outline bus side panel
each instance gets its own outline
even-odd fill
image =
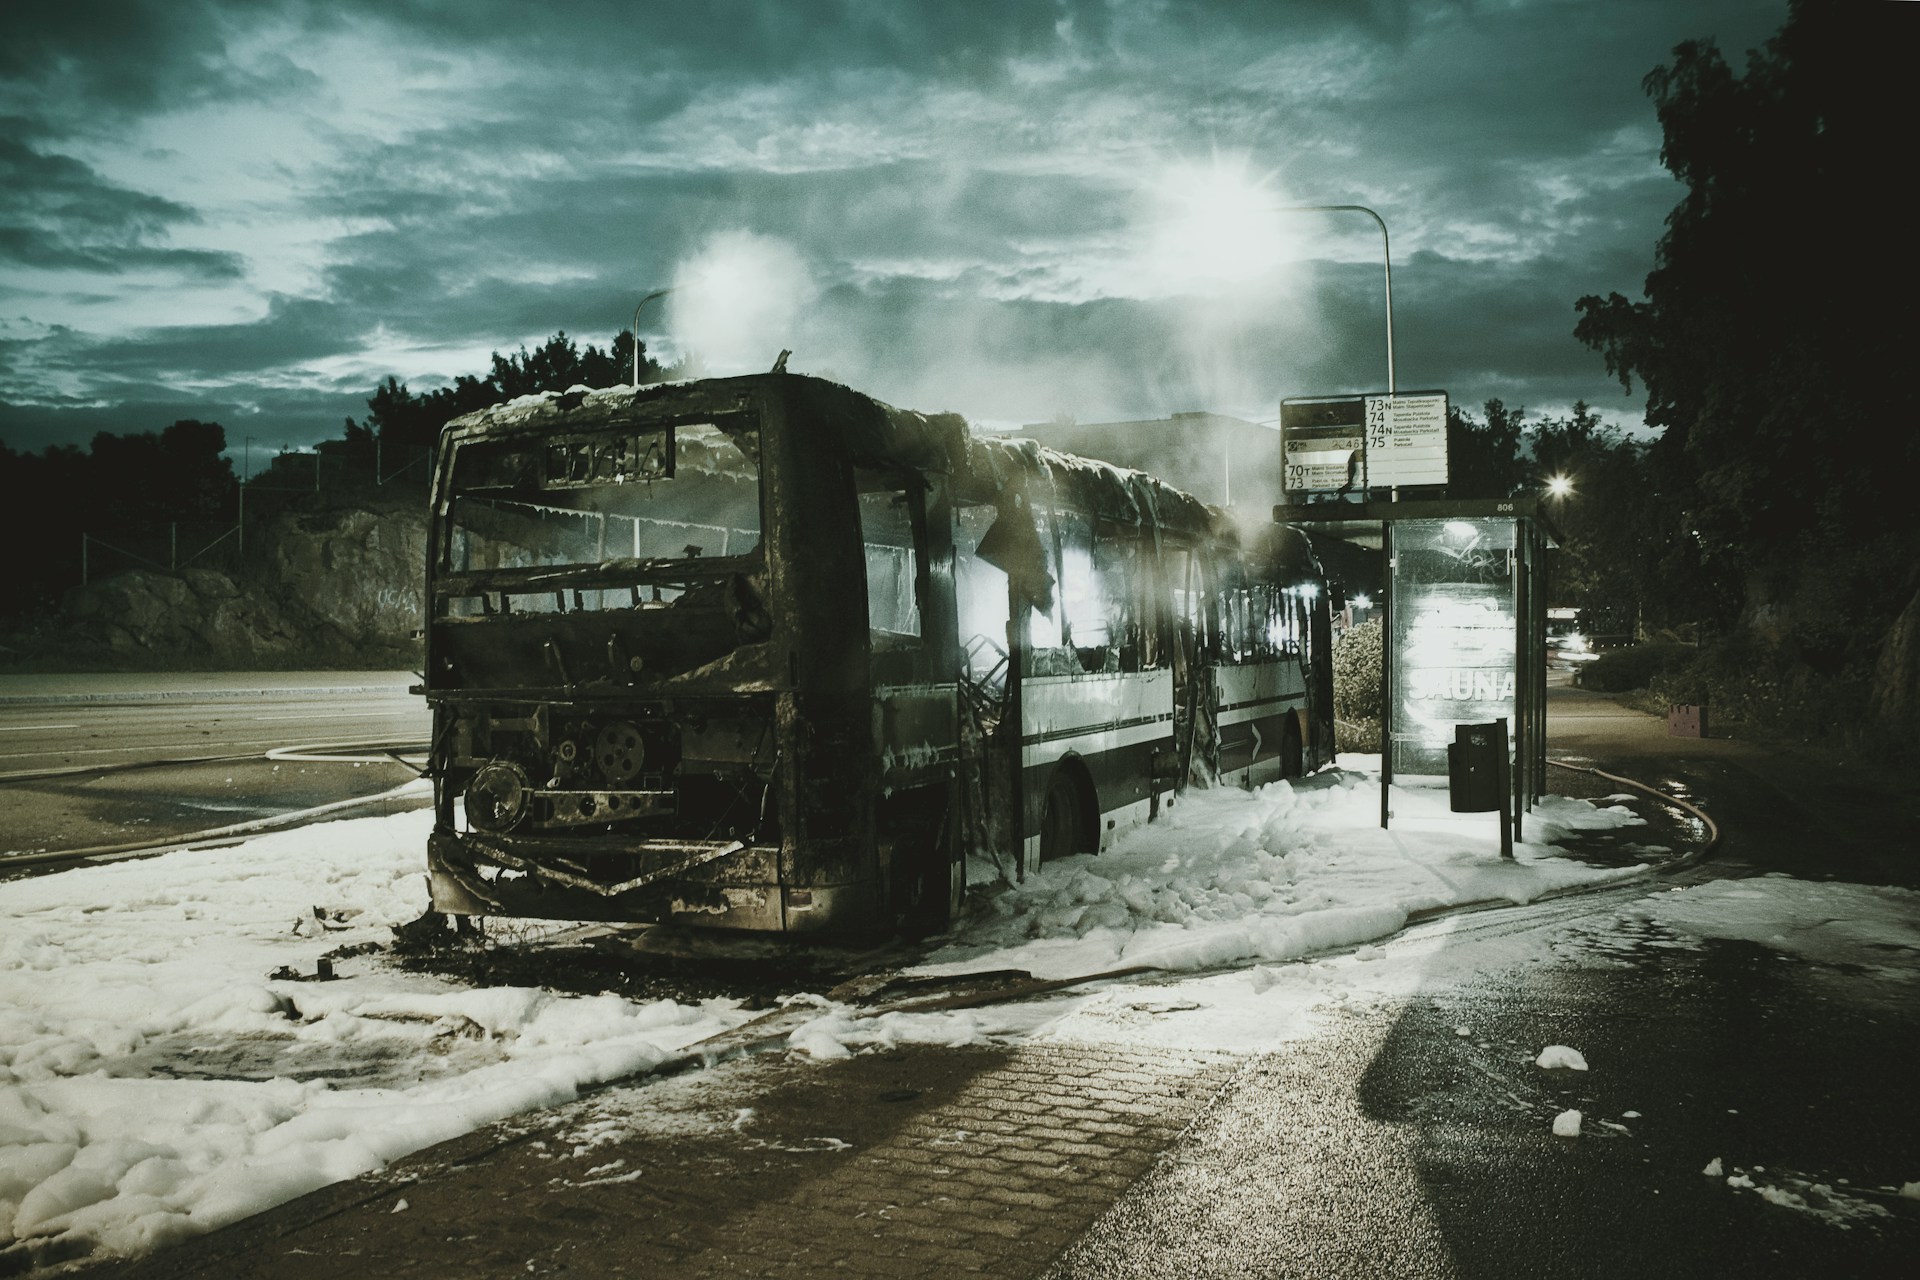
[[[1290,661],[1267,661],[1216,667],[1214,674],[1217,689],[1221,779],[1247,785],[1257,785],[1277,779],[1283,775],[1283,749],[1288,719],[1306,705],[1306,689],[1300,664]]]
[[[1099,816],[1099,846],[1103,849],[1122,830],[1146,820],[1150,806],[1152,766],[1155,753],[1173,748],[1173,672],[1162,669],[1147,672],[1025,677],[1021,685],[1023,834],[1028,866],[1036,865],[1041,815],[1052,770],[1068,754],[1076,756],[1093,784]]]

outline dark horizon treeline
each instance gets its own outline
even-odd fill
[[[604,351],[590,344],[580,350],[564,331],[556,332],[546,343],[530,352],[524,345],[510,357],[491,353],[491,371],[483,376],[459,375],[452,385],[417,394],[390,375],[367,401],[369,412],[363,420],[346,419],[343,441],[353,454],[371,456],[376,442],[384,449],[416,452],[434,447],[442,427],[452,418],[526,395],[563,391],[579,385],[597,389],[630,383],[635,375],[635,335],[623,329]],[[638,380],[644,384],[660,381],[680,371],[662,366],[648,354],[644,340],[639,342]]]
[[[0,613],[26,614],[49,605],[80,580],[89,555],[82,545],[82,534],[113,538],[117,547],[140,543],[136,553],[158,561],[167,557],[177,527],[186,528],[190,544],[207,530],[233,521],[239,483],[226,456],[226,434],[220,424],[182,418],[159,432],[96,435],[86,449],[73,445],[52,445],[39,454],[17,453],[0,441],[0,539],[16,550],[10,586]],[[102,560],[115,554],[102,547]]]
[[[89,570],[82,534],[93,537],[91,575],[134,567],[143,559],[163,566],[176,556],[182,562],[214,543],[230,558],[237,547],[227,533],[239,522],[241,477],[235,472],[226,431],[219,423],[182,419],[157,432],[96,434],[88,446],[54,445],[37,454],[16,452],[0,440],[0,537],[25,550],[0,613],[25,613],[51,606]],[[635,335],[622,330],[605,350],[589,344],[583,350],[562,330],[531,351],[523,346],[514,355],[491,354],[492,369],[483,376],[460,375],[452,385],[417,394],[391,375],[370,395],[364,419],[346,419],[341,437],[320,442],[313,450],[271,454],[247,480],[249,524],[295,493],[390,484],[424,491],[430,470],[422,464],[447,419],[531,393],[626,384],[634,375]],[[640,381],[656,382],[670,374],[638,344]]]
[[[133,567],[123,549],[164,564],[163,547],[175,525],[189,540],[180,544],[182,560],[229,531],[237,520],[240,486],[223,428],[218,424],[183,419],[159,432],[96,435],[87,450],[70,444],[22,455],[0,443],[0,520],[14,544],[38,549],[16,579],[9,612],[48,607],[81,578],[81,534],[106,540],[94,550],[94,574]],[[398,492],[425,490],[430,474],[423,462],[448,419],[528,394],[625,384],[633,378],[634,335],[622,330],[606,349],[579,345],[562,330],[534,349],[491,356],[492,370],[420,393],[391,375],[375,388],[363,419],[345,419],[342,435],[304,451],[286,451],[257,462],[247,484],[249,524],[296,494],[386,485]],[[1456,409],[1448,421],[1455,497],[1504,496],[1526,492],[1544,476],[1563,472],[1617,494],[1628,487],[1613,477],[1634,472],[1646,452],[1577,404],[1572,418],[1524,422],[1525,411],[1489,400],[1484,420]],[[1639,583],[1595,572],[1594,601],[1631,612],[1639,605]],[[649,384],[685,372],[655,362],[641,342],[639,378]]]

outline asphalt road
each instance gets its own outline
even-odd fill
[[[1548,689],[1548,758],[1604,767],[1694,802],[1719,820],[1726,836],[1710,874],[1749,874],[1776,871],[1801,877],[1920,887],[1920,859],[1914,835],[1920,828],[1920,787],[1912,775],[1888,769],[1871,759],[1750,737],[1742,730],[1711,726],[1711,738],[1671,737],[1663,720],[1625,707],[1609,697],[1558,684]],[[1549,776],[1551,790],[1560,780]]]
[[[1920,1205],[1886,1193],[1920,1172],[1920,1106],[1907,1084],[1915,1036],[1905,982],[1868,981],[1741,942],[1679,947],[1656,933],[1602,930],[1608,953],[1603,967],[1497,966],[1464,992],[1444,983],[1403,1003],[1353,1009],[1326,1034],[1250,1060],[1201,1122],[1047,1270],[1045,1280],[1438,1277],[1906,1277],[1920,1251]],[[1825,1205],[1835,1217],[1774,1203],[1704,1172],[1713,1159],[1762,1187]],[[1567,903],[1484,922],[1491,930],[1565,932]],[[1578,1045],[1590,1065],[1587,1072],[1541,1070],[1533,1060],[1546,1044]],[[1567,1108],[1584,1112],[1580,1138],[1555,1137],[1551,1120]],[[1432,944],[1415,929],[1388,947],[1389,953]],[[1582,903],[1603,921],[1615,894]],[[1442,945],[1475,947],[1471,931]]]
[[[410,673],[327,673],[46,676],[0,678],[0,863],[7,856],[182,838],[206,830],[384,792],[413,776],[412,770],[383,757],[373,744],[420,745],[426,740],[428,719],[423,701],[407,692]]]
[[[1920,1177],[1920,1098],[1910,1086],[1920,1021],[1911,997],[1914,964],[1880,973],[1808,962],[1749,942],[1686,943],[1614,913],[1656,885],[1415,927],[1381,947],[1389,955],[1488,947],[1485,977],[1462,991],[1445,982],[1402,1003],[1353,1009],[1331,1033],[1251,1060],[1200,1123],[1044,1273],[1046,1280],[1281,1277],[1867,1277],[1911,1275],[1920,1250],[1920,1204],[1884,1192]],[[1669,738],[1663,721],[1561,683],[1549,693],[1549,757],[1603,768],[1690,798],[1715,818],[1724,836],[1716,856],[1667,883],[1768,874],[1875,884],[1920,885],[1920,792],[1864,763],[1719,731],[1709,739]],[[1570,966],[1500,963],[1501,937],[1565,938],[1571,930],[1588,959]],[[1714,1158],[1766,1190],[1825,1205],[1826,1215],[1771,1202],[1702,1172]],[[1589,1072],[1543,1071],[1532,1060],[1548,1043],[1580,1046]],[[1577,1142],[1553,1136],[1551,1118],[1572,1107],[1587,1117]]]

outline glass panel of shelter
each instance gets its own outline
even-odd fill
[[[1516,711],[1515,520],[1474,518],[1399,521],[1395,524],[1392,613],[1396,662],[1391,732],[1394,776],[1447,776],[1447,750],[1457,724],[1489,722],[1505,716],[1513,727]]]

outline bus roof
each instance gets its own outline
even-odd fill
[[[962,415],[901,410],[834,382],[804,374],[780,372],[599,389],[584,388],[526,396],[454,418],[445,427],[445,440],[527,435],[738,416],[771,398],[835,435],[854,464],[878,469],[935,472],[951,476],[960,499],[998,505],[1004,496],[1018,492],[1030,506],[1044,508],[1062,500],[1105,520],[1242,546],[1247,553],[1268,555],[1302,576],[1320,576],[1306,536],[1291,527],[1262,524],[1257,533],[1245,529],[1232,515],[1146,473],[1042,446],[1032,440],[973,433]]]

